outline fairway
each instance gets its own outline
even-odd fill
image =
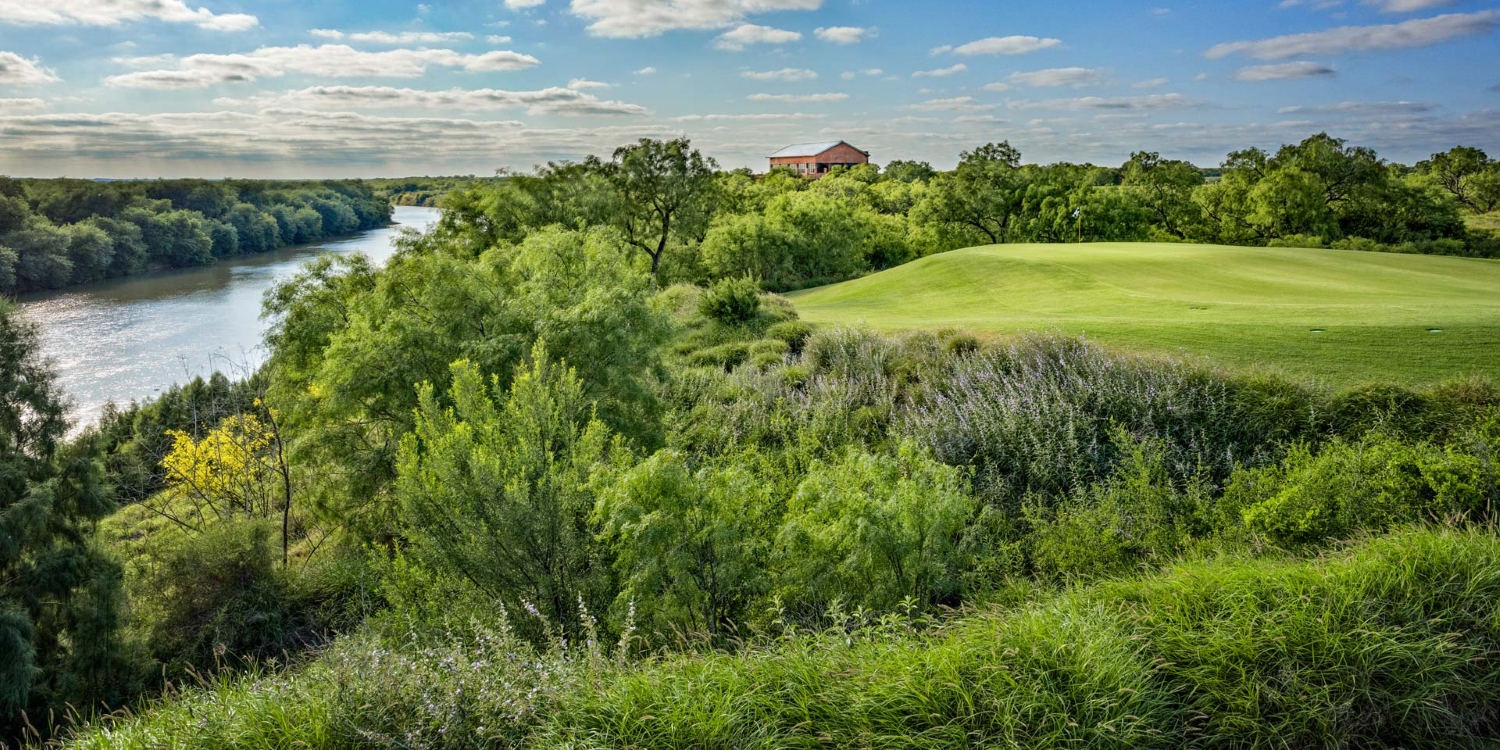
[[[1205,357],[1219,364],[1241,367],[1263,365],[1342,386],[1381,379],[1421,384],[1467,374],[1500,376],[1500,261],[1333,250],[1234,247],[1182,244],[1100,243],[1075,245],[1009,245],[972,248],[933,256],[867,277],[789,295],[807,322],[855,324],[883,330],[958,328],[995,333],[1061,331],[1136,350]]]

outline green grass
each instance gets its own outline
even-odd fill
[[[1010,245],[973,248],[932,256],[871,276],[790,295],[804,319],[813,323],[862,325],[882,330],[959,328],[1004,335],[1038,330],[1082,334],[1105,344],[1151,352],[1204,357],[1228,367],[1269,366],[1295,376],[1316,377],[1336,386],[1378,380],[1425,383],[1466,375],[1500,375],[1500,261],[1348,251],[1169,244],[1100,243],[1077,245]]]
[[[734,653],[670,656],[632,666],[531,652],[502,633],[470,634],[461,646],[384,645],[368,638],[348,639],[300,674],[239,681],[225,679],[167,702],[140,717],[103,723],[69,743],[88,750],[174,748],[570,748],[1085,748],[1483,747],[1500,737],[1500,540],[1486,530],[1407,530],[1311,561],[1227,560],[1191,564],[1139,580],[1106,583],[958,619],[932,632],[913,633],[897,621],[866,631],[805,633]]]

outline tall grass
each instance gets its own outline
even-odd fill
[[[791,633],[737,652],[671,656],[632,665],[603,660],[585,647],[534,651],[502,630],[475,630],[430,644],[349,638],[302,673],[216,683],[185,694],[138,718],[104,722],[80,733],[71,748],[564,748],[1087,747],[1113,748],[1482,747],[1500,740],[1500,541],[1488,530],[1406,530],[1313,561],[1227,560],[1186,565],[1144,580],[1111,582],[921,628],[896,617],[866,628]]]
[[[1211,563],[1182,567],[1160,577],[1081,590],[1021,611],[971,617],[930,637],[826,634],[747,653],[667,661],[565,698],[546,729],[550,746],[574,748],[1005,747],[1479,747],[1500,739],[1500,624],[1495,603],[1500,591],[1500,544],[1489,533],[1408,531],[1332,558],[1308,562]]]

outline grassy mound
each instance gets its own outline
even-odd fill
[[[915,633],[896,621],[861,631],[793,635],[741,653],[675,657],[628,667],[584,655],[531,654],[505,635],[471,636],[462,648],[386,647],[353,638],[298,676],[222,685],[186,696],[140,718],[94,728],[72,743],[81,748],[361,747],[756,748],[867,747],[1477,747],[1500,737],[1500,542],[1489,532],[1407,531],[1323,559],[1303,562],[1225,561],[1185,566],[1149,579],[1100,585],[1007,610],[966,617],[936,632]]]
[[[1104,243],[1077,245],[1014,245],[973,248],[934,256],[863,278],[791,295],[802,317],[809,322],[859,324],[886,330],[957,327],[992,333],[1057,330],[1131,348],[1178,354],[1202,355],[1224,364],[1242,366],[1274,365],[1296,375],[1318,376],[1340,385],[1380,379],[1424,383],[1466,374],[1500,374],[1500,261],[1348,251],[1165,244]]]

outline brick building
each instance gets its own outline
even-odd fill
[[[835,166],[851,166],[869,163],[869,153],[856,148],[844,141],[796,144],[787,147],[770,156],[770,168],[788,167],[805,176],[819,177]]]

